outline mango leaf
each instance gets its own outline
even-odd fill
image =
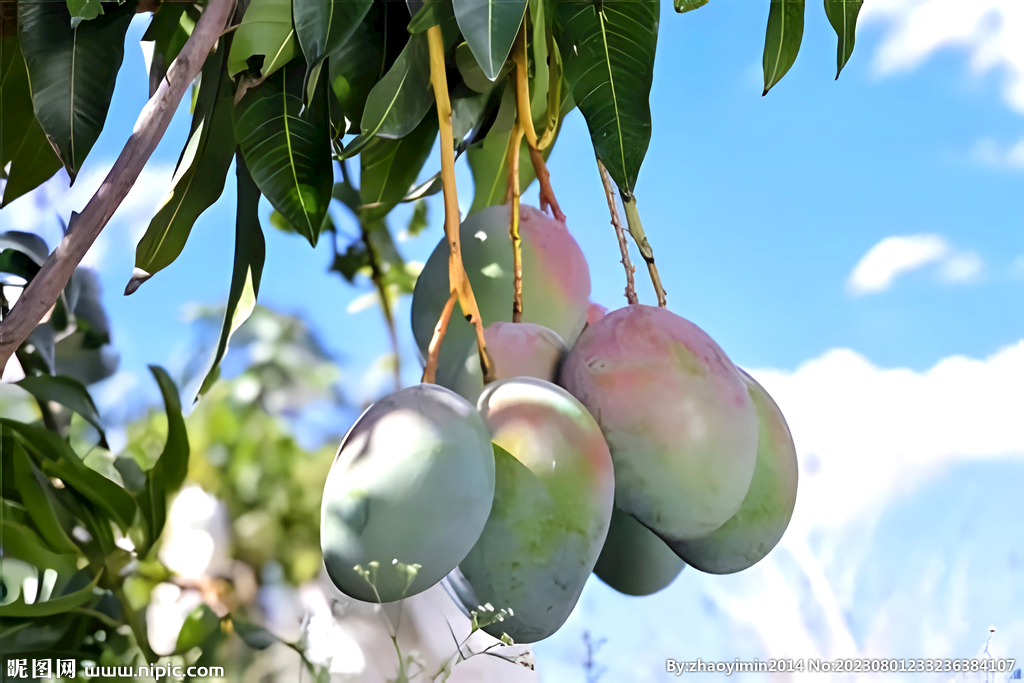
[[[156,92],[171,63],[177,56],[191,34],[199,15],[196,5],[179,3],[161,3],[154,14],[150,24],[141,40],[145,42],[152,42],[152,57],[149,67],[149,80],[150,98]]]
[[[408,194],[431,151],[438,134],[438,121],[436,116],[428,116],[412,133],[398,140],[376,139],[367,146],[360,155],[361,168],[360,177],[360,197],[364,208],[362,220],[374,220],[383,217]]]
[[[275,208],[315,247],[329,203],[333,180],[328,125],[315,105],[299,116],[303,109],[302,94],[304,66],[301,60],[297,60],[272,78],[248,91],[235,109],[235,134],[252,177],[261,191]]]
[[[34,114],[27,72],[17,36],[3,37],[3,48],[0,52],[0,98],[3,102],[3,115],[0,119],[0,168],[5,168],[11,164],[6,183],[0,197],[0,208],[42,184],[60,168],[60,161],[47,141]]]
[[[76,27],[83,21],[94,19],[103,13],[101,0],[67,0],[66,4],[71,15],[71,24],[72,28]]]
[[[76,556],[70,553],[57,553],[48,549],[43,541],[37,533],[28,527],[8,519],[3,519],[0,523],[4,540],[5,556],[22,560],[42,570],[48,568],[63,573],[75,570]]]
[[[33,375],[20,380],[17,384],[34,396],[40,402],[52,401],[64,406],[77,413],[97,429],[105,447],[105,433],[96,407],[90,395],[83,384],[73,378],[65,376]]]
[[[769,17],[767,27],[763,59],[764,87],[763,96],[767,94],[772,87],[779,82],[794,64],[801,45],[804,23],[804,14],[805,4],[804,0],[771,0]]]
[[[219,374],[219,364],[227,351],[230,337],[252,313],[256,304],[265,257],[265,242],[258,218],[260,193],[249,172],[241,153],[236,155],[237,195],[235,249],[233,270],[223,325],[213,363],[205,378],[199,393],[204,395],[215,382]]]
[[[430,83],[429,51],[426,34],[413,34],[395,63],[369,93],[366,101],[360,126],[364,138],[379,136],[387,138],[402,138],[416,128],[434,102],[434,98]]]
[[[685,13],[699,8],[709,3],[709,0],[674,0],[674,8],[677,13]]]
[[[627,2],[599,2],[575,0],[558,0],[555,9],[555,37],[563,58],[564,75],[576,103],[587,121],[594,150],[624,194],[631,195],[650,140],[651,126],[649,95],[652,81],[658,29],[659,5],[658,0],[638,0]]]
[[[408,33],[420,33],[434,26],[441,25],[457,24],[455,13],[452,0],[427,0],[421,3],[409,22],[407,29]]]
[[[22,445],[14,441],[12,455],[15,483],[22,502],[42,538],[57,552],[67,554],[78,554],[78,549],[65,532],[56,514],[51,484],[37,470]]]
[[[825,0],[824,5],[827,16],[838,37],[837,56],[837,81],[842,70],[850,58],[854,49],[857,19],[864,0]]]
[[[85,604],[97,597],[95,589],[103,572],[98,572],[89,583],[80,589],[46,601],[29,604],[19,601],[8,605],[0,606],[0,618],[30,618],[34,619],[47,616],[62,614]]]
[[[179,256],[198,217],[220,197],[235,149],[232,84],[227,76],[225,47],[210,54],[203,68],[198,98],[189,137],[177,163],[170,190],[137,246],[134,272],[125,290],[126,295],[132,293],[155,273],[168,266]]]
[[[244,622],[232,617],[232,624],[235,631],[247,646],[255,650],[264,650],[275,644],[283,641],[265,629],[252,623]]]
[[[178,636],[174,652],[178,654],[184,653],[199,645],[220,628],[221,620],[210,607],[203,603],[198,606],[187,615]]]
[[[131,526],[136,510],[135,502],[131,495],[116,483],[88,467],[67,443],[57,435],[41,427],[27,424],[0,417],[0,426],[8,427],[21,436],[24,442],[36,455],[44,474],[61,479],[67,488],[72,488],[104,512],[125,532]]]
[[[234,33],[228,59],[228,73],[232,78],[253,66],[249,61],[254,57],[259,64],[258,70],[262,78],[266,78],[288,63],[299,54],[292,18],[291,0],[252,0],[247,8],[238,28]]]
[[[103,15],[73,28],[66,4],[58,2],[35,2],[19,0],[19,37],[31,85],[33,105],[40,125],[67,170],[72,183],[101,131],[107,114],[116,79],[124,55],[124,38],[134,12],[134,1],[118,6],[109,6]]]
[[[511,48],[524,18],[528,0],[452,0],[454,11],[463,35],[485,76],[492,81],[497,79],[510,53]]]
[[[319,74],[319,67],[328,54],[345,45],[364,19],[373,0],[293,0],[293,13],[295,29],[300,47],[308,65],[305,79],[307,95],[311,100],[316,83],[313,74]]]
[[[50,252],[46,242],[41,238],[33,233],[17,231],[0,232],[0,251],[13,250],[21,253],[28,257],[35,265],[41,267],[48,257]]]

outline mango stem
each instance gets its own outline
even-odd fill
[[[520,194],[519,152],[525,131],[522,125],[517,121],[514,125],[510,137],[508,154],[509,158],[508,191],[507,199],[511,206],[510,235],[513,251],[513,274],[514,278],[513,301],[513,322],[518,323],[522,321],[523,306],[522,297],[522,259],[521,240],[519,228],[520,210]]]
[[[627,198],[623,194],[623,202],[629,231],[647,265],[652,282],[657,295],[658,305],[663,308],[667,307],[666,293],[662,284],[655,262],[652,248],[646,238],[637,208],[635,196],[631,195]]]
[[[634,279],[635,267],[632,265],[621,217],[616,204],[614,190],[611,179],[603,163],[598,158],[597,163],[611,217],[611,223],[616,234],[622,258],[621,262],[625,269],[626,281],[625,295],[629,304],[633,305],[638,303],[638,298],[635,289],[635,283]]]

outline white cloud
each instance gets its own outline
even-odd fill
[[[984,138],[976,142],[971,151],[971,155],[974,160],[984,165],[999,169],[1018,170],[1024,169],[1024,138],[1019,139],[1016,143],[1008,146],[1003,146],[990,138]]]
[[[32,192],[16,200],[3,210],[4,229],[34,232],[41,235],[53,250],[61,237],[58,217],[66,223],[70,218],[72,211],[81,212],[101,184],[111,167],[111,162],[97,162],[81,173],[73,186],[69,187],[67,174],[62,171]],[[151,164],[146,166],[125,198],[83,260],[82,265],[98,268],[112,245],[127,245],[131,250],[144,233],[149,222],[169,188],[174,168],[169,165]]]
[[[939,236],[931,234],[919,234],[919,235],[887,237],[876,244],[863,256],[853,269],[847,284],[848,291],[855,295],[859,295],[882,292],[889,288],[898,276],[942,260],[950,253],[951,249],[945,240]]]
[[[874,59],[874,70],[881,76],[915,69],[935,53],[948,48],[960,48],[967,52],[971,71],[979,77],[997,68],[1003,76],[1003,99],[1014,109],[1024,113],[1024,4],[1018,0],[873,0],[864,3],[860,24],[883,23],[887,30]]]
[[[983,269],[983,263],[979,255],[973,252],[963,252],[951,256],[941,263],[940,276],[947,283],[958,284],[977,282],[981,277]]]

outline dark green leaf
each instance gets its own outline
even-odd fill
[[[364,19],[373,0],[293,0],[292,7],[296,34],[304,56],[309,66],[306,74],[307,94],[311,100],[316,83],[312,75],[319,67],[328,54],[344,46]]]
[[[685,13],[699,8],[709,3],[709,0],[674,0],[674,5],[676,13]]]
[[[165,411],[168,422],[168,436],[163,450],[153,469],[158,469],[166,493],[174,493],[181,487],[187,474],[189,455],[189,447],[187,431],[182,412],[179,390],[164,369],[150,364],[149,369],[158,383],[165,406]]]
[[[73,183],[86,157],[102,130],[124,52],[124,38],[134,12],[134,2],[108,7],[103,15],[72,29],[70,13],[64,3],[19,0],[19,36],[30,80],[34,109],[42,129],[57,152]]]
[[[209,606],[203,603],[191,611],[186,617],[178,636],[175,648],[175,654],[184,653],[199,645],[220,628],[220,619]]]
[[[131,294],[155,273],[168,266],[179,256],[198,217],[220,197],[236,146],[234,136],[232,86],[226,72],[226,57],[223,46],[220,52],[210,53],[203,68],[200,89],[189,138],[178,160],[170,190],[137,246],[134,272],[124,294]]]
[[[406,229],[409,236],[414,237],[419,235],[428,225],[428,204],[421,199],[416,201],[412,215]]]
[[[470,47],[467,43],[461,43],[456,47],[455,58],[456,66],[466,86],[478,93],[487,93],[492,91],[500,81],[500,78],[508,74],[514,65],[510,62],[506,62],[500,72],[498,81],[492,80],[487,77],[477,62]]]
[[[198,16],[198,11],[195,6],[181,3],[161,3],[158,10],[154,13],[150,24],[141,41],[154,43],[149,75],[150,98],[156,92],[171,63],[177,56],[191,34]]]
[[[421,33],[434,26],[450,24],[458,24],[453,5],[453,0],[425,0],[410,20],[407,29],[409,33]]]
[[[415,130],[400,140],[376,139],[366,147],[360,155],[361,168],[360,177],[360,196],[364,209],[363,220],[370,221],[384,216],[405,197],[413,186],[432,149],[438,134],[438,121],[436,116],[427,116]]]
[[[21,445],[14,440],[12,449],[15,483],[24,506],[43,539],[57,552],[67,554],[76,554],[78,549],[65,532],[56,514],[52,486],[38,471]]]
[[[426,35],[416,34],[411,37],[396,62],[370,92],[366,101],[360,126],[361,136],[365,138],[376,136],[388,138],[402,138],[418,126],[434,102],[433,92],[430,85],[429,53]]]
[[[253,180],[270,202],[312,245],[316,245],[320,229],[329,204],[333,180],[328,125],[316,106],[308,108],[302,115],[302,84],[305,69],[300,59],[278,74],[246,93],[235,110],[235,133]]]
[[[10,163],[10,171],[0,199],[0,208],[38,186],[52,176],[60,167],[60,162],[47,141],[37,121],[33,110],[28,78],[18,38],[5,36],[0,55],[0,98],[3,102],[3,115],[0,119],[0,168],[5,168]]]
[[[71,16],[71,24],[72,28],[76,27],[83,21],[91,20],[103,14],[103,8],[100,0],[67,0],[66,3]]]
[[[8,605],[0,606],[0,618],[37,618],[61,614],[81,606],[92,600],[97,596],[94,590],[102,574],[97,573],[89,584],[78,590],[46,601],[27,604],[21,601]]]
[[[67,487],[75,490],[92,503],[104,511],[124,532],[132,524],[136,508],[134,499],[120,486],[87,466],[63,439],[41,427],[26,424],[0,417],[0,424],[18,433],[39,458],[41,468],[46,475],[60,478]]]
[[[96,407],[91,397],[83,384],[73,378],[64,376],[36,375],[26,377],[17,383],[41,402],[53,401],[62,405],[79,414],[99,431],[101,438],[105,441],[105,433]]]
[[[230,337],[251,314],[256,304],[265,257],[265,242],[258,218],[258,210],[260,193],[251,176],[242,155],[238,154],[236,158],[237,188],[236,230],[234,262],[228,300],[217,350],[211,367],[200,389],[200,394],[204,394],[215,382],[219,374],[219,364],[227,351]]]
[[[837,69],[836,80],[850,58],[854,49],[857,19],[864,0],[825,0],[824,5],[827,16],[838,37],[837,56]]]
[[[232,619],[232,624],[235,631],[246,644],[246,645],[255,650],[264,650],[277,643],[284,642],[265,629],[254,624],[240,621],[236,619]]]
[[[33,529],[8,519],[4,519],[0,524],[4,541],[5,556],[22,560],[41,570],[49,568],[61,573],[74,571],[76,560],[75,553],[59,553],[49,550],[40,536]]]
[[[16,231],[0,232],[0,252],[10,249],[24,254],[29,257],[34,264],[41,267],[49,255],[48,247],[43,239],[32,233]]]
[[[556,39],[563,59],[565,81],[569,84],[574,99],[587,121],[594,149],[619,187],[627,194],[632,193],[651,135],[649,96],[652,81],[658,30],[659,4],[656,0],[638,0],[626,2],[599,2],[588,0],[558,0],[555,10]]]
[[[452,0],[456,17],[463,35],[485,76],[492,81],[497,79],[504,65],[523,20],[529,0]]]
[[[805,4],[804,0],[771,0],[770,11],[767,27],[763,60],[764,82],[763,96],[776,84],[778,83],[794,64],[801,45],[804,23],[804,14]]]
[[[228,72],[232,78],[251,67],[249,59],[254,57],[262,59],[259,71],[261,77],[266,78],[298,56],[299,52],[292,21],[292,7],[291,0],[251,0],[239,26],[234,33],[228,59]]]

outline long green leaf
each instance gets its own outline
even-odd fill
[[[105,433],[96,407],[90,395],[83,384],[75,379],[66,376],[34,375],[26,377],[17,383],[41,402],[53,401],[62,405],[79,414],[97,429],[105,443]]]
[[[38,456],[41,468],[48,476],[60,478],[67,487],[75,490],[94,505],[101,509],[125,532],[132,523],[137,508],[131,495],[116,483],[88,467],[63,439],[43,428],[0,417],[0,426],[12,429],[22,437],[24,443]]]
[[[463,35],[485,75],[492,81],[497,78],[509,55],[512,46],[523,20],[529,0],[452,0],[456,17]]]
[[[71,27],[76,27],[83,21],[92,20],[104,13],[101,0],[66,0],[67,7],[71,15]]]
[[[57,552],[67,554],[76,554],[78,549],[65,532],[57,516],[52,495],[47,489],[52,489],[52,485],[37,470],[22,446],[15,441],[13,445],[13,468],[16,486],[22,502],[42,538]]]
[[[309,107],[301,117],[304,67],[300,59],[293,64],[247,93],[235,109],[235,133],[253,180],[275,208],[315,247],[330,200],[333,180],[328,124],[316,106]]]
[[[17,36],[5,37],[0,52],[0,99],[3,115],[0,119],[0,169],[7,168],[7,163],[11,164],[0,202],[0,208],[35,188],[52,176],[62,165],[47,141],[35,117],[26,67]]]
[[[709,3],[709,0],[674,0],[674,8],[677,13],[685,13],[699,8]]]
[[[20,559],[40,569],[53,569],[59,572],[74,571],[76,559],[74,554],[68,553],[59,553],[49,550],[38,534],[30,528],[11,520],[5,519],[0,526],[3,532],[5,556]]]
[[[652,81],[658,30],[659,4],[657,0],[633,0],[626,2],[603,2],[596,0],[558,0],[555,10],[556,38],[564,64],[564,76],[571,89],[574,99],[587,121],[594,149],[622,191],[631,195],[649,143],[651,132],[649,97]]]
[[[134,12],[134,1],[108,8],[104,14],[73,29],[67,6],[63,3],[20,0],[18,5],[20,42],[27,68],[35,113],[41,127],[63,163],[73,183],[84,161],[103,128],[117,76],[124,55],[124,38]]]
[[[170,190],[137,246],[134,272],[125,290],[125,294],[131,294],[154,274],[172,263],[181,254],[196,219],[221,196],[236,145],[234,134],[232,84],[226,73],[226,56],[223,48],[209,55],[203,69],[199,93],[189,138],[178,160]]]
[[[438,121],[436,116],[428,116],[413,132],[399,140],[376,139],[367,146],[360,155],[361,168],[360,177],[360,194],[363,205],[367,207],[364,212],[363,220],[370,221],[382,218],[409,193],[430,153],[438,134]]]
[[[219,365],[227,351],[231,335],[248,319],[255,307],[265,259],[265,241],[258,217],[260,193],[251,176],[242,155],[238,154],[236,158],[237,188],[237,202],[234,262],[228,300],[223,325],[213,363],[200,389],[200,394],[206,393],[219,376]]]
[[[364,19],[372,4],[372,0],[293,0],[293,11],[294,23],[298,41],[308,65],[306,76],[306,92],[310,98],[316,83],[312,75],[319,72],[319,67],[328,54],[345,45]]]
[[[859,13],[863,4],[863,0],[824,0],[824,5],[827,16],[838,37],[837,54],[837,67],[836,80],[850,58],[854,49],[856,33],[856,25]]]
[[[411,36],[402,52],[394,64],[370,92],[366,101],[360,126],[362,137],[402,138],[418,126],[435,100],[430,85],[429,52],[426,35],[419,33]]]
[[[763,95],[767,94],[772,87],[779,82],[795,63],[801,44],[804,25],[805,0],[771,0],[769,17],[767,26],[763,59],[764,87]]]
[[[154,14],[150,24],[141,40],[145,42],[152,42],[152,59],[150,65],[149,79],[150,97],[154,95],[164,77],[171,63],[176,57],[190,36],[198,17],[198,11],[195,5],[179,3],[162,3]]]
[[[203,602],[188,614],[179,632],[174,652],[179,654],[184,653],[198,646],[220,627],[221,620],[211,608]]]
[[[259,71],[262,78],[266,78],[287,64],[299,54],[298,46],[292,21],[292,11],[291,0],[252,0],[233,36],[228,61],[228,74],[233,78],[239,73],[251,67],[249,60],[253,58],[262,59]]]
[[[46,601],[29,604],[19,601],[9,605],[0,606],[0,618],[38,618],[65,613],[82,605],[97,597],[95,589],[102,574],[98,572],[88,585],[78,590]]]

